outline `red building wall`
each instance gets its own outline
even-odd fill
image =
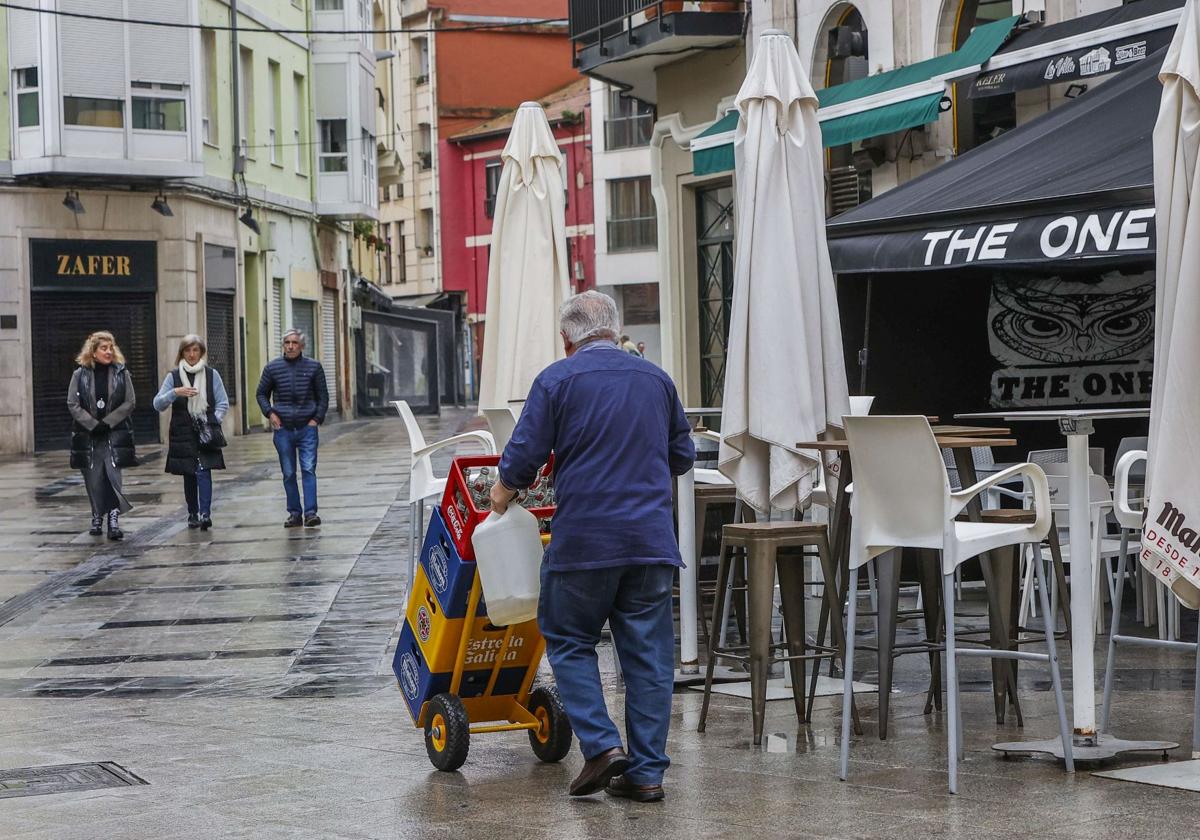
[[[487,297],[488,247],[492,224],[485,212],[487,162],[497,161],[507,139],[505,135],[455,142],[444,142],[439,150],[441,198],[441,246],[445,290],[465,292],[468,312],[474,315],[484,315]],[[595,286],[595,249],[590,130],[590,109],[585,109],[582,124],[552,126],[566,160],[568,202],[566,219],[572,288],[576,292]]]

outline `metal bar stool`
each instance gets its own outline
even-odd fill
[[[753,721],[753,744],[761,744],[765,713],[768,672],[774,662],[787,662],[791,670],[793,695],[798,721],[802,724],[808,721],[805,703],[805,661],[840,656],[842,639],[837,647],[819,647],[808,643],[805,635],[803,558],[805,553],[817,553],[826,581],[833,581],[835,572],[825,524],[788,521],[730,524],[724,527],[713,614],[713,628],[721,621],[733,564],[729,554],[736,548],[745,549],[750,641],[748,646],[720,646],[717,632],[710,633],[704,698],[697,732],[704,732],[710,701],[715,664],[718,658],[749,662]],[[773,644],[771,629],[776,572],[779,579],[785,641]],[[801,557],[779,556],[782,549],[801,549]],[[824,588],[826,598],[835,597],[833,585]],[[774,652],[781,648],[787,651],[782,656]]]

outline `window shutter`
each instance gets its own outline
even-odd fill
[[[191,50],[195,33],[187,29],[132,24],[130,28],[130,81],[156,82],[185,85],[190,83]],[[128,0],[128,18],[186,24],[189,20],[189,4],[172,0]]]
[[[10,67],[19,68],[39,65],[39,20],[41,16],[35,12],[20,11],[13,9],[8,9]]]
[[[363,129],[373,136],[376,134],[376,101],[374,81],[373,77],[360,68],[358,75],[359,81],[360,115],[361,125]],[[364,150],[363,154],[374,153],[374,150]]]
[[[334,63],[322,63],[314,65],[314,107],[316,119],[347,119],[347,115],[346,65]]]
[[[125,38],[124,24],[88,19],[63,17],[58,20],[61,36],[60,54],[70,58],[62,63],[62,94],[69,96],[124,99],[127,94]],[[59,8],[69,12],[116,17],[125,17],[123,0],[60,0]]]

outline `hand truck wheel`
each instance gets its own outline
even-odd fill
[[[543,762],[554,763],[564,759],[570,750],[572,742],[572,730],[557,688],[553,686],[538,686],[531,692],[527,708],[539,720],[540,728],[529,732],[530,743],[537,758]]]
[[[425,743],[429,759],[436,769],[448,772],[456,771],[465,763],[469,748],[469,719],[462,701],[455,695],[443,692],[429,701],[425,731]]]

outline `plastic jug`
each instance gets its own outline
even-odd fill
[[[502,626],[519,623],[536,618],[540,589],[540,569],[543,552],[543,546],[536,517],[518,504],[510,504],[502,516],[493,512],[475,528],[471,538],[489,620],[496,625]]]

